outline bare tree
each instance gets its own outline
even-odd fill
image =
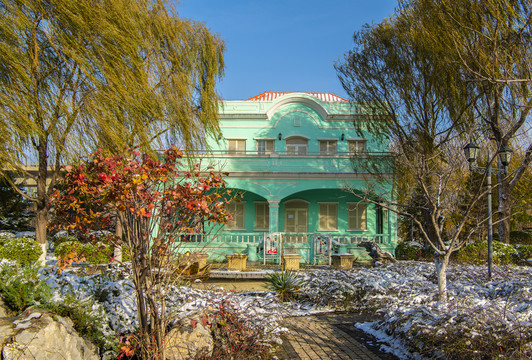
[[[532,3],[528,0],[491,0],[481,1],[459,0],[417,0],[403,2],[403,13],[421,25],[413,30],[413,35],[422,40],[427,46],[441,49],[443,55],[438,59],[442,65],[459,72],[461,77],[469,83],[468,90],[473,101],[472,106],[476,112],[469,120],[475,124],[473,136],[495,139],[496,151],[506,147],[524,146],[524,156],[518,159],[511,176],[504,175],[502,171],[497,175],[499,184],[498,199],[500,219],[499,226],[499,239],[509,244],[510,224],[513,200],[511,194],[524,175],[532,160],[532,144],[530,140],[532,99]],[[502,163],[496,165],[502,169]]]
[[[447,302],[446,271],[451,254],[463,247],[477,227],[484,225],[486,221],[481,221],[466,234],[464,230],[468,216],[487,190],[479,183],[472,195],[462,207],[461,215],[454,224],[449,224],[450,213],[456,210],[455,193],[461,189],[466,164],[462,154],[462,145],[470,129],[474,100],[469,90],[470,84],[462,78],[459,70],[438,61],[442,57],[441,48],[428,46],[416,34],[415,29],[423,25],[407,12],[400,11],[394,18],[364,29],[354,34],[355,47],[346,54],[344,62],[335,66],[345,89],[353,100],[361,105],[367,115],[366,119],[355,123],[361,133],[367,132],[383,141],[389,140],[393,160],[388,163],[388,171],[374,171],[380,167],[370,163],[364,170],[375,175],[393,172],[394,177],[392,181],[383,176],[378,183],[369,182],[363,199],[411,219],[424,239],[436,253],[436,268],[441,302]],[[405,207],[413,193],[416,187],[422,198],[415,208],[422,216],[416,216]],[[378,184],[388,186],[376,188]]]

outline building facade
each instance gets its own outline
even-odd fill
[[[394,213],[364,200],[368,193],[389,192],[391,187],[383,179],[390,176],[385,165],[378,176],[367,168],[368,162],[378,165],[389,157],[388,141],[373,139],[368,133],[355,131],[354,121],[369,121],[358,106],[332,94],[326,93],[275,93],[267,92],[243,101],[224,101],[220,116],[220,126],[223,138],[210,140],[212,150],[202,160],[228,173],[228,187],[242,193],[242,201],[229,204],[229,210],[234,217],[223,230],[205,244],[212,260],[220,260],[225,254],[237,251],[247,253],[250,260],[261,261],[269,253],[299,253],[306,263],[315,263],[324,250],[317,243],[327,238],[326,252],[349,252],[363,257],[363,250],[356,245],[363,240],[376,241],[382,248],[394,252],[396,241],[396,217]],[[265,244],[266,234],[277,234],[278,245]]]

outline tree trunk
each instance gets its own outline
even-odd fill
[[[118,211],[116,215],[115,236],[118,240],[118,243],[115,243],[114,250],[113,248],[113,253],[114,261],[118,262],[122,262],[122,254],[123,234],[122,221],[123,215],[119,212]]]
[[[436,269],[436,273],[438,284],[439,301],[445,304],[448,300],[447,292],[446,273],[448,265],[449,259],[449,254],[439,257],[439,261],[435,262]]]
[[[38,152],[38,175],[36,180],[37,190],[36,215],[35,228],[36,241],[40,244],[43,250],[43,253],[39,259],[40,264],[44,266],[45,264],[46,250],[47,226],[48,222],[49,200],[47,192],[48,161],[46,139],[39,139],[39,144],[37,148]]]
[[[36,217],[35,230],[36,240],[41,247],[42,253],[38,261],[41,266],[44,266],[46,262],[46,242],[47,232],[48,214],[48,210],[46,206],[44,208],[39,206],[40,201],[37,203]]]

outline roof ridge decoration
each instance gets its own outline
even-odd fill
[[[326,102],[348,102],[348,100],[337,95],[331,93],[325,92],[264,92],[260,94],[247,99],[248,101],[265,102],[269,102],[273,101],[282,96],[290,94],[304,94],[309,95],[321,101]]]

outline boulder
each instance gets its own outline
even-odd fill
[[[168,332],[165,340],[166,342],[166,358],[169,360],[188,359],[197,357],[200,354],[204,354],[208,357],[212,356],[214,345],[214,341],[209,327],[203,325],[202,320],[202,316],[196,316],[191,318],[185,319],[179,322]]]
[[[2,349],[2,360],[26,359],[45,360],[61,359],[68,360],[100,360],[97,347],[79,336],[74,329],[70,319],[54,316],[54,319],[48,315],[35,312],[14,317],[0,319],[0,342]]]

